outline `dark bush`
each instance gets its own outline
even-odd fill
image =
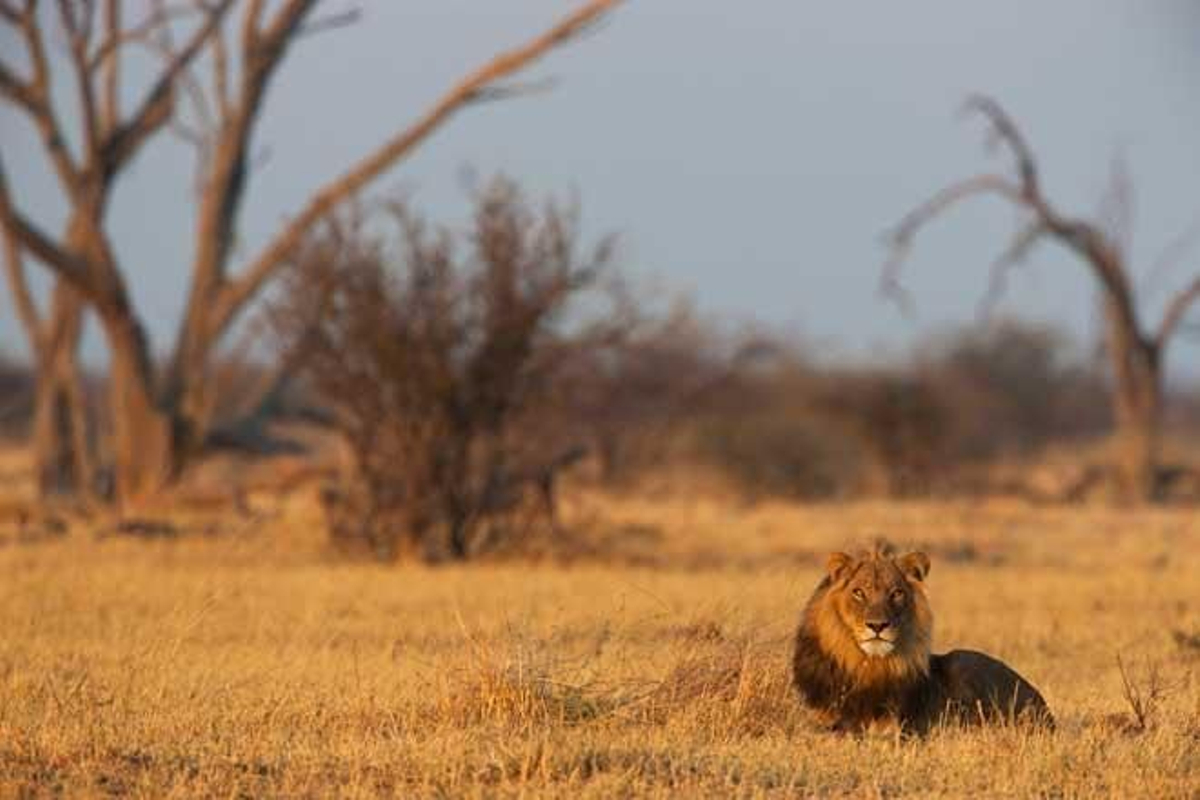
[[[1036,451],[1055,441],[1071,441],[1103,434],[1111,425],[1105,384],[1101,374],[1078,355],[1065,335],[1052,327],[1007,321],[993,325],[954,331],[934,337],[921,348],[916,369],[922,373],[949,413],[947,436],[955,460],[981,460]]]
[[[329,405],[355,464],[354,480],[326,497],[334,536],[366,545],[383,557],[411,549],[428,558],[462,558],[509,545],[553,524],[553,481],[555,472],[582,454],[562,399],[567,395],[568,365],[615,338],[613,318],[586,315],[582,298],[595,292],[612,248],[607,240],[586,254],[579,248],[575,214],[550,204],[535,213],[510,181],[497,180],[478,193],[471,229],[463,235],[430,228],[402,202],[390,203],[386,213],[331,221],[300,257],[272,318],[290,352],[302,351],[304,371],[314,390]],[[393,241],[367,234],[372,225],[398,231]]]

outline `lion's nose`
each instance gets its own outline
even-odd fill
[[[877,634],[879,634],[889,626],[889,622],[885,620],[886,621],[872,622],[867,622],[866,625]]]

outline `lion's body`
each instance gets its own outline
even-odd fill
[[[817,588],[804,611],[796,637],[793,667],[794,682],[805,702],[836,730],[860,731],[879,724],[897,724],[902,730],[923,734],[939,723],[976,724],[1025,721],[1052,726],[1053,720],[1045,701],[1034,687],[1002,662],[981,653],[959,650],[940,655],[931,655],[932,617],[922,583],[928,568],[928,558],[915,553],[898,560],[880,549],[857,559],[837,553],[831,561],[830,572]]]

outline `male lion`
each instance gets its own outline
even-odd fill
[[[956,650],[943,655],[931,655],[932,616],[923,586],[931,563],[926,553],[914,552],[897,557],[887,545],[877,545],[874,550],[854,556],[836,552],[829,557],[827,572],[805,608],[796,636],[793,669],[794,682],[803,698],[834,730],[860,732],[879,724],[898,724],[901,730],[923,735],[940,722],[968,724],[1023,722],[1053,727],[1053,716],[1036,688],[1000,661],[979,652]]]

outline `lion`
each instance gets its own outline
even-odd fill
[[[795,640],[793,680],[804,701],[835,731],[860,733],[880,726],[898,727],[902,733],[924,735],[938,724],[994,724],[1019,723],[1054,728],[1053,716],[1038,690],[1004,663],[985,654],[967,650],[931,655],[932,615],[924,586],[931,559],[920,551],[897,556],[887,544],[854,556],[839,552],[830,555],[826,573],[804,609]]]

